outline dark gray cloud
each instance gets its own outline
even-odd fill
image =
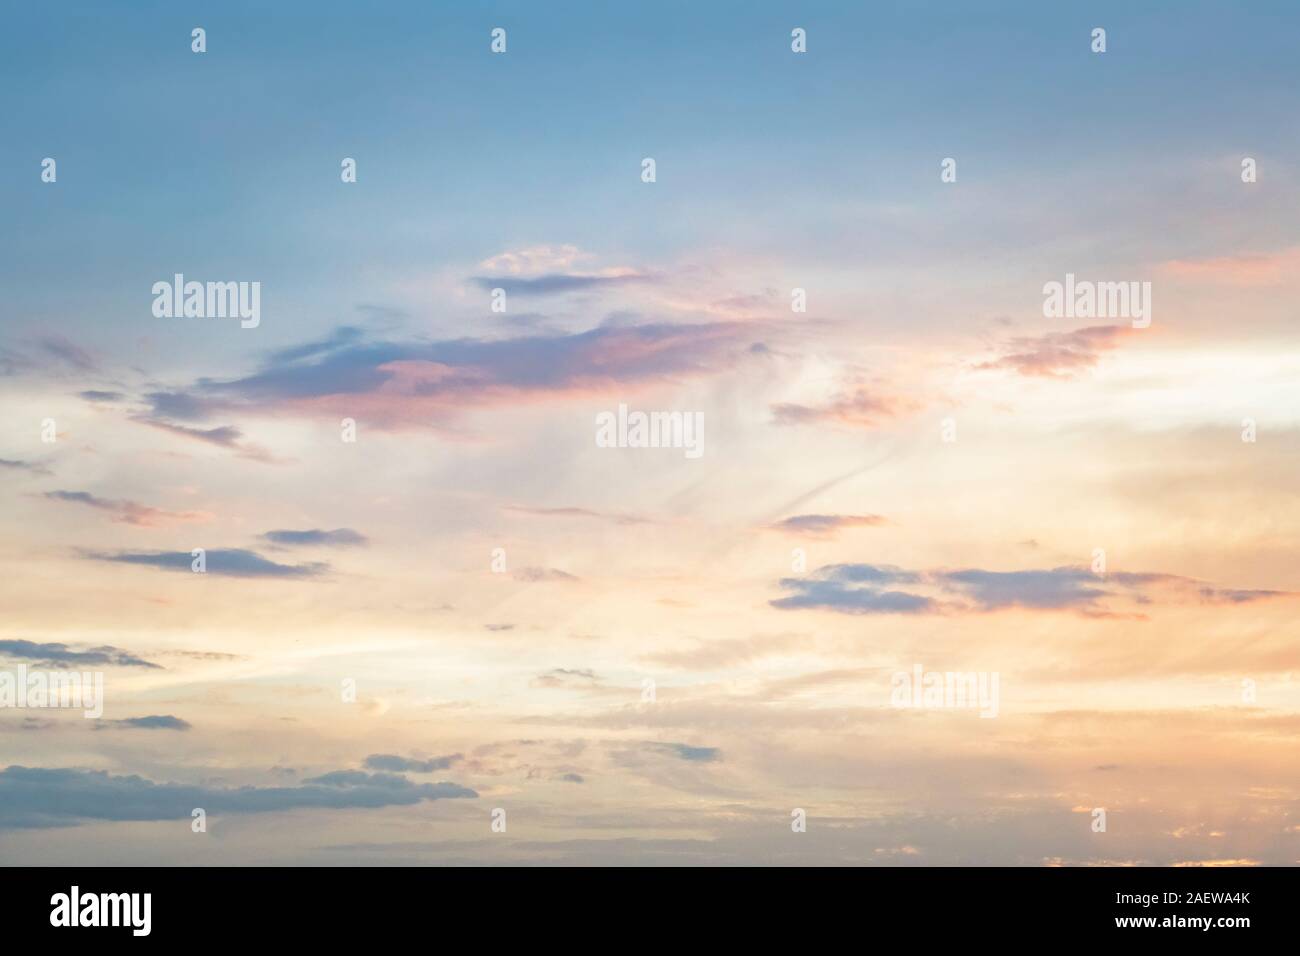
[[[252,551],[244,549],[212,549],[205,552],[206,573],[210,575],[247,578],[309,578],[329,572],[329,565],[319,562],[294,565],[281,564],[271,561]],[[190,552],[118,552],[108,553],[88,552],[85,557],[95,560],[153,567],[166,570],[192,572],[193,557]]]
[[[265,540],[275,545],[283,547],[310,546],[339,547],[361,546],[369,543],[366,536],[352,529],[345,528],[330,530],[315,529],[305,530],[289,530],[283,529],[270,531],[260,536]]]
[[[115,521],[140,526],[150,526],[169,521],[187,521],[202,520],[208,516],[194,512],[174,512],[126,500],[105,499],[84,491],[57,490],[44,493],[44,497],[51,500],[82,504],[112,514]]]
[[[719,748],[690,746],[683,743],[673,742],[654,742],[647,745],[650,749],[688,761],[697,762],[714,762],[720,760],[721,752]]]
[[[365,759],[365,766],[372,770],[396,772],[426,773],[447,769],[463,759],[463,754],[458,753],[429,759],[407,758],[390,754],[372,754]]]
[[[109,402],[121,402],[127,397],[122,393],[114,391],[94,390],[85,390],[78,393],[78,396],[87,401],[96,403]]]
[[[1094,608],[1098,600],[1110,593],[1099,585],[1101,578],[1084,567],[1060,567],[1055,569],[1000,572],[972,569],[935,573],[935,578],[941,585],[958,591],[976,602],[980,610],[995,610],[1011,607],[1043,609]]]
[[[91,820],[130,821],[189,819],[194,808],[203,808],[208,814],[273,812],[308,808],[327,809],[368,808],[413,804],[438,799],[478,797],[475,791],[452,783],[418,784],[399,776],[343,771],[305,780],[300,786],[227,788],[171,783],[157,783],[135,775],[111,775],[107,772],[68,768],[34,768],[10,766],[0,772],[0,830],[68,826]]]
[[[0,469],[6,469],[16,471],[25,471],[33,474],[46,475],[50,475],[51,471],[46,467],[37,463],[0,458]]]
[[[242,457],[268,464],[281,463],[266,449],[245,441],[243,431],[233,426],[220,426],[209,428],[191,427],[164,420],[166,417],[203,419],[208,417],[208,408],[193,397],[179,394],[153,393],[155,414],[139,414],[131,416],[133,421],[178,436],[233,451]]]
[[[579,392],[708,372],[720,368],[720,357],[753,332],[741,323],[674,324],[659,323],[624,327],[604,326],[573,334],[537,334],[498,339],[464,339],[430,342],[360,341],[356,335],[335,333],[327,339],[273,352],[256,373],[228,381],[201,379],[186,389],[147,394],[155,416],[186,421],[204,420],[219,411],[265,412],[284,404],[383,392],[388,404],[370,403],[368,413],[373,420],[427,421],[430,403],[448,408],[500,401],[505,394]],[[145,423],[181,430],[150,417]]]
[[[780,581],[782,587],[795,593],[789,596],[771,601],[772,606],[783,609],[819,608],[854,614],[896,613],[909,614],[931,612],[939,607],[930,597],[888,588],[894,584],[910,584],[919,581],[918,575],[895,568],[856,564],[845,564],[824,567],[804,578],[785,578]]]
[[[1274,597],[1294,596],[1287,592],[1245,589],[1223,589],[1180,576],[1155,573],[1114,573],[1102,575],[1077,566],[1011,571],[972,569],[916,571],[863,564],[828,565],[803,578],[783,578],[779,584],[792,594],[768,603],[782,610],[816,608],[852,614],[989,612],[1010,608],[1055,611],[1069,610],[1088,616],[1108,616],[1114,613],[1108,601],[1128,601],[1139,605],[1151,603],[1157,595],[1174,602],[1191,600],[1207,603],[1242,603]],[[917,587],[938,592],[938,596],[917,593]],[[901,584],[909,590],[891,589]]]
[[[56,490],[45,493],[45,497],[49,499],[82,503],[105,510],[112,510],[113,503],[95,496],[87,492],[77,491]]]
[[[165,418],[172,418],[188,421],[202,420],[208,417],[207,408],[201,400],[188,394],[176,392],[155,391],[145,395],[145,399],[149,402],[155,415]],[[143,422],[166,427],[165,423],[159,423],[147,417],[140,417]]]
[[[232,426],[221,426],[208,429],[195,428],[179,425],[148,416],[137,416],[133,419],[142,424],[195,440],[225,448],[239,448],[243,434],[239,429]],[[184,419],[188,416],[179,409],[192,407],[181,403],[170,416]],[[162,405],[172,404],[170,396]],[[193,408],[199,407],[196,403]]]
[[[538,295],[553,294],[588,290],[598,288],[654,281],[654,277],[640,273],[632,273],[606,276],[565,273],[551,273],[531,277],[509,276],[476,276],[471,280],[485,290],[503,288],[508,294],[523,293]]]
[[[188,722],[172,715],[151,715],[139,717],[95,722],[95,730],[110,728],[154,730],[158,729],[184,731],[192,730],[192,725]]]
[[[352,326],[342,326],[335,329],[325,340],[281,349],[272,352],[268,360],[270,364],[288,364],[320,356],[344,347],[361,340],[364,333],[360,328]]]
[[[113,646],[105,645],[74,649],[63,643],[38,643],[25,640],[0,640],[0,655],[38,663],[51,668],[64,668],[80,666],[107,666],[161,668],[159,666]]]

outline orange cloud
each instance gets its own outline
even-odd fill
[[[1201,259],[1181,259],[1168,261],[1158,267],[1161,273],[1182,279],[1242,286],[1262,286],[1278,284],[1300,273],[1300,247],[1294,247],[1274,253],[1255,255],[1243,255]]]

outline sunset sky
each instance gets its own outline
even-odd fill
[[[1292,3],[823,3],[491,3],[48,4],[12,9],[0,37],[0,669],[102,671],[104,717],[68,709],[0,708],[0,864],[739,864],[1020,865],[1300,863],[1300,498],[1300,235],[1299,12]],[[261,320],[155,317],[151,287],[180,273],[195,281],[260,282]],[[1044,285],[1064,278],[1152,284],[1152,320],[1045,318]],[[619,408],[703,414],[703,450],[597,447],[596,418]],[[891,706],[894,674],[924,671],[998,674],[998,711]],[[493,27],[508,31],[507,53],[490,52]],[[192,28],[207,30],[207,53],[191,53]]]

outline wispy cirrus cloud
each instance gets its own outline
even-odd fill
[[[316,577],[329,572],[329,564],[317,562],[293,565],[274,562],[253,551],[245,549],[213,549],[205,551],[204,558],[207,575],[246,578],[276,578],[299,579]],[[158,568],[163,570],[193,572],[193,562],[197,559],[189,552],[138,552],[120,551],[116,552],[87,552],[82,556],[93,560]]]
[[[245,441],[242,430],[233,426],[219,426],[211,428],[201,428],[177,424],[152,415],[139,414],[131,417],[133,421],[188,439],[232,450],[242,457],[266,463],[279,463],[277,459],[262,447]],[[191,396],[173,393],[152,393],[148,397],[154,404],[155,413],[181,418],[206,417],[207,411],[201,401]]]
[[[45,355],[77,371],[84,372],[96,371],[98,364],[91,354],[62,335],[49,333],[36,338],[36,345]]]
[[[97,372],[100,364],[91,353],[59,333],[45,333],[23,340],[18,348],[10,347],[0,348],[0,375],[8,376],[45,373],[53,377],[62,377]]]
[[[650,523],[650,519],[631,514],[602,512],[580,507],[561,507],[545,508],[505,505],[503,510],[521,514],[542,517],[587,518],[611,522],[622,525],[630,525]]]
[[[141,504],[133,501],[106,499],[84,491],[55,490],[43,494],[46,499],[85,505],[112,515],[112,520],[137,526],[154,527],[170,523],[210,521],[213,516],[209,513],[192,511],[176,512]]]

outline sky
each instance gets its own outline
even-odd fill
[[[1300,135],[1293,3],[469,3],[53,3],[7,10],[0,43],[0,682],[6,673],[101,674],[104,711],[0,705],[0,864],[613,865],[1293,865],[1300,861],[1298,468],[1300,464]],[[155,283],[258,282],[259,318],[157,315]],[[598,422],[623,410],[698,422],[693,449],[602,440]],[[1046,285],[1129,282],[1149,308],[1049,315]],[[920,675],[971,675],[979,705],[898,690]]]

